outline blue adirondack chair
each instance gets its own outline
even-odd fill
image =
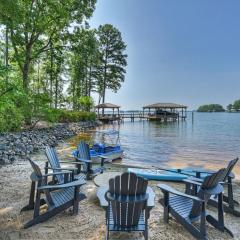
[[[139,231],[143,233],[145,239],[148,240],[148,219],[150,215],[150,211],[154,205],[151,200],[149,206],[149,198],[154,201],[154,192],[152,196],[147,193],[147,189],[148,181],[142,177],[138,177],[133,173],[124,173],[120,176],[118,176],[109,180],[109,188],[105,196],[108,203],[106,211],[106,224],[107,226],[106,239],[109,239],[109,233],[112,231],[125,231],[129,232],[134,231]],[[148,192],[151,193],[151,191]]]
[[[93,178],[96,175],[103,172],[105,168],[104,169],[104,164],[108,158],[104,156],[100,155],[98,156],[101,157],[101,161],[100,166],[98,166],[94,168],[93,165],[90,154],[90,149],[88,144],[83,141],[80,141],[80,142],[77,148],[78,148],[78,154],[79,155],[75,156],[76,161],[80,162],[81,164],[82,165],[78,165],[78,170],[79,174],[81,172],[85,174],[86,174],[87,180],[89,180]]]
[[[54,172],[69,171],[73,172],[72,173],[71,176],[71,180],[77,180],[81,179],[83,180],[87,177],[83,174],[80,174],[76,175],[75,173],[77,172],[77,168],[63,167],[62,167],[60,163],[71,164],[75,164],[73,165],[81,164],[82,166],[82,163],[76,162],[64,161],[60,161],[57,155],[55,148],[47,146],[45,150],[46,155],[48,160],[45,164],[45,174],[47,174],[49,169],[50,169]],[[61,174],[55,176],[55,177],[57,181],[53,181],[58,183],[62,183],[66,182],[66,179],[64,179],[64,175],[59,175]],[[49,165],[50,163],[50,167]]]
[[[223,187],[220,183],[221,179],[226,173],[226,169],[221,169],[218,171],[208,176],[204,179],[203,183],[199,183],[199,189],[197,195],[195,196],[180,192],[169,186],[164,184],[159,184],[158,186],[162,191],[165,197],[160,201],[164,208],[164,220],[167,224],[169,217],[169,213],[192,234],[195,238],[200,239],[207,239],[206,225],[206,221],[221,231],[226,231],[232,236],[233,236],[232,232],[224,225],[223,202]],[[206,206],[210,197],[217,195],[218,199],[218,219],[217,219],[206,212]],[[199,221],[199,227],[196,225]]]
[[[71,173],[72,172],[57,172],[45,174],[43,175],[39,167],[36,163],[29,159],[29,161],[34,171],[31,176],[32,183],[37,186],[36,189],[36,194],[35,201],[33,201],[34,205],[34,210],[33,219],[28,222],[24,225],[24,228],[27,228],[39,223],[43,222],[59,213],[72,206],[73,208],[73,215],[78,213],[79,202],[86,197],[84,194],[80,193],[80,186],[84,185],[86,182],[82,179],[61,184],[57,184],[51,185],[47,184],[49,176],[64,175]],[[41,214],[40,213],[40,206],[43,199],[47,206],[47,211]],[[25,210],[30,209],[27,207],[25,207]],[[44,198],[40,197],[44,194]],[[35,191],[35,188],[31,190]]]

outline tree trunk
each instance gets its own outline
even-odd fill
[[[104,73],[103,86],[102,99],[102,103],[105,103],[105,99],[106,85],[106,79],[107,69],[106,62],[104,68]],[[104,107],[102,110],[102,114],[104,114]]]
[[[59,80],[58,82],[58,77],[56,77],[55,84],[55,109],[57,109],[58,97],[58,86]]]
[[[50,43],[50,96],[51,100],[50,107],[52,107],[53,95],[53,51],[52,40]]]
[[[9,58],[9,40],[8,31],[8,27],[6,27],[5,38],[5,45],[6,43],[5,48],[5,65],[7,69],[9,64],[9,62],[8,64]],[[6,82],[8,82],[8,72],[7,70],[6,78]]]
[[[30,61],[30,57],[28,52],[25,59],[25,62],[23,68],[23,85],[24,89],[26,92],[27,94],[29,90],[29,75]]]
[[[92,74],[92,69],[90,66],[89,74],[89,78],[88,91],[88,96],[91,97],[91,92],[92,84],[91,80]]]

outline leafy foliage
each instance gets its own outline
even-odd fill
[[[222,105],[218,104],[210,104],[208,105],[203,105],[199,107],[197,111],[200,112],[223,112],[225,111]]]
[[[240,111],[240,99],[235,101],[234,102],[233,104],[229,104],[227,107],[228,111]]]
[[[110,24],[106,24],[104,25],[100,25],[98,29],[99,44],[100,46],[99,48],[101,56],[98,74],[98,86],[100,94],[102,98],[102,102],[105,103],[105,93],[107,88],[112,90],[115,92],[121,87],[121,83],[124,82],[125,67],[127,66],[127,55],[123,53],[126,49],[126,44],[123,42],[120,31],[114,27]]]
[[[22,126],[34,127],[38,121],[43,120],[50,122],[65,122],[95,119],[95,113],[88,113],[93,109],[94,102],[91,96],[97,92],[104,103],[106,88],[116,92],[121,86],[124,79],[127,55],[125,54],[126,46],[122,39],[121,34],[116,28],[109,24],[101,26],[97,29],[91,29],[86,21],[90,18],[95,8],[96,0],[43,0],[0,0],[0,127],[0,132],[20,130]]]

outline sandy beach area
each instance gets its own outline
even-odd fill
[[[99,205],[98,199],[96,197],[96,187],[92,181],[88,181],[86,185],[82,187],[82,191],[87,195],[87,199],[80,202],[79,209],[79,214],[76,216],[72,216],[71,208],[43,223],[34,226],[28,229],[23,229],[23,224],[32,218],[33,211],[29,211],[20,213],[21,208],[25,206],[28,202],[30,187],[30,180],[29,176],[32,171],[30,164],[26,161],[18,161],[11,165],[7,165],[0,168],[0,239],[8,240],[21,239],[47,239],[51,240],[56,239],[79,239],[83,240],[87,239],[96,240],[105,239],[105,215],[104,211]],[[156,194],[155,202],[155,206],[151,212],[149,223],[149,238],[153,240],[164,239],[172,239],[185,240],[193,238],[186,230],[171,217],[169,224],[165,224],[163,220],[163,209],[158,201],[162,197],[162,193],[156,186],[159,182],[153,181],[148,182]],[[240,219],[229,214],[225,214],[225,224],[234,234],[236,239],[240,239]],[[230,239],[230,235],[220,232],[208,224],[207,228],[209,239]],[[138,233],[127,234],[123,233],[111,233],[111,239],[133,239],[137,240],[144,239],[142,235]],[[66,160],[70,156],[71,149],[65,147],[64,150],[60,145],[58,152],[62,160]],[[36,154],[31,157],[43,168],[46,159],[44,154]],[[240,202],[240,182],[234,183],[234,191],[236,199]],[[167,183],[180,190],[184,191],[184,185],[180,183]],[[213,214],[217,213],[216,209],[208,206],[208,211]],[[114,168],[110,163],[107,167],[109,171]],[[120,170],[124,170],[123,166]]]

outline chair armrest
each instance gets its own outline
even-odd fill
[[[92,163],[92,160],[82,159],[84,158],[75,157],[77,160],[83,162],[88,163]]]
[[[79,165],[77,164],[82,165],[84,164],[84,163],[77,161],[78,162],[74,161],[60,161],[60,163],[73,164]]]
[[[72,171],[64,171],[60,172],[55,172],[42,175],[44,177],[57,175],[64,174],[72,174]]]
[[[197,173],[199,173],[212,174],[216,172],[217,171],[211,170],[205,170],[191,169]]]
[[[77,180],[75,181],[63,184],[55,185],[46,185],[38,187],[38,190],[43,190],[58,189],[73,187],[81,186],[82,185],[86,184],[86,181],[82,180]]]
[[[66,171],[64,170],[69,171],[74,171],[78,169],[76,168],[64,168],[60,167],[62,168],[57,168],[47,167],[47,169],[58,170],[62,170]]]
[[[147,207],[149,208],[153,208],[155,205],[155,194],[153,190],[150,186],[148,186],[146,192],[149,196],[149,197],[147,201]]]
[[[101,155],[97,155],[97,157],[100,157],[104,159],[109,159],[109,157]]]
[[[199,197],[194,196],[183,193],[167,185],[163,184],[159,184],[158,187],[164,192],[172,193],[172,194],[180,196],[191,199],[196,201],[203,202],[204,202],[204,200],[199,198]]]
[[[183,179],[183,182],[192,184],[193,185],[202,186],[202,182],[192,180],[191,178],[186,178],[188,179]]]
[[[105,196],[108,191],[109,187],[107,186],[100,186],[97,190],[97,196],[99,200],[100,204],[100,206],[104,208],[105,209],[107,209],[108,205],[109,205],[107,200],[106,200]]]
[[[201,182],[201,184],[204,180],[205,179],[194,177],[193,176],[188,178],[187,179],[197,182]],[[185,180],[186,180],[186,179],[185,178]]]

